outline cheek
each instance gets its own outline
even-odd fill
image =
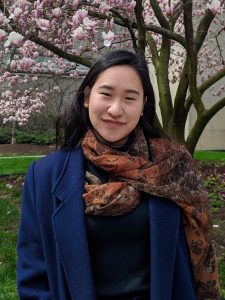
[[[140,105],[134,107],[133,106],[131,110],[130,108],[127,112],[127,113],[131,118],[135,119],[135,120],[140,118],[142,111],[142,106],[138,106]]]
[[[93,101],[90,101],[88,107],[90,117],[91,116],[101,114],[106,109],[104,103],[101,102],[97,100]]]

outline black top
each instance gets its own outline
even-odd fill
[[[140,205],[132,211],[122,216],[98,216],[86,215],[86,223],[90,255],[97,296],[100,297],[115,296],[115,299],[120,299],[124,295],[134,295],[149,291],[150,281],[150,258],[149,239],[150,233],[149,216],[147,199],[142,199]],[[108,176],[106,172],[96,167],[88,161],[86,161],[86,170],[93,174],[98,176],[102,183],[108,182]]]

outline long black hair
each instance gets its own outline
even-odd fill
[[[60,118],[59,127],[63,128],[64,136],[62,144],[62,148],[66,148],[71,149],[79,146],[86,132],[90,126],[90,122],[88,112],[84,106],[85,94],[85,89],[87,86],[91,90],[99,75],[108,68],[119,65],[125,65],[134,69],[140,77],[142,84],[146,101],[144,107],[143,114],[140,118],[138,125],[142,128],[146,136],[151,137],[159,137],[160,135],[159,130],[154,126],[155,108],[155,98],[153,88],[150,80],[148,67],[145,59],[130,51],[122,49],[124,50],[115,50],[108,53],[94,63],[83,80],[69,109],[64,116]]]

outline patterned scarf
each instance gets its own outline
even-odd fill
[[[85,157],[90,160],[93,164],[108,172],[110,176],[108,183],[103,184],[94,176],[86,175],[87,182],[85,185],[85,192],[83,196],[85,203],[85,213],[88,214],[110,216],[116,216],[128,213],[136,207],[141,200],[141,192],[169,199],[178,205],[182,210],[183,222],[193,268],[196,285],[197,296],[204,299],[216,300],[219,299],[219,285],[217,263],[210,235],[211,223],[211,216],[209,210],[207,194],[196,175],[194,164],[191,156],[184,146],[173,143],[164,138],[155,138],[149,140],[151,154],[153,161],[148,160],[148,147],[142,130],[138,128],[136,131],[136,137],[135,142],[126,153],[109,147],[99,142],[91,130],[87,132],[83,141],[82,146]]]

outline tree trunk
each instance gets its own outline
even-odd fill
[[[16,144],[16,133],[15,135],[16,131],[16,122],[14,121],[13,123],[11,135],[11,143],[12,145]]]

